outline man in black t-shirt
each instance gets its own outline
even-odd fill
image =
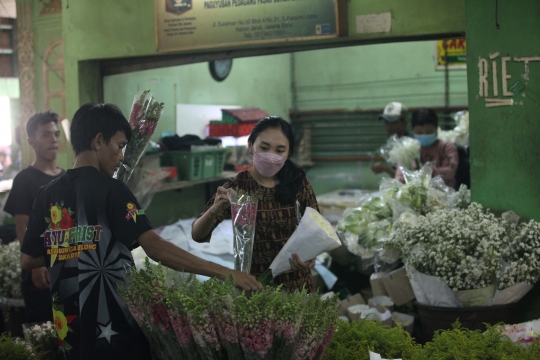
[[[37,113],[29,119],[26,125],[28,140],[34,151],[35,159],[31,165],[24,169],[14,178],[12,187],[3,210],[15,217],[17,237],[22,244],[28,221],[37,192],[43,186],[64,174],[66,172],[56,166],[56,158],[60,133],[57,125],[59,116],[51,111]],[[28,323],[52,321],[53,317],[51,311],[52,303],[49,288],[49,276],[46,266],[28,271],[22,270],[22,291],[26,309],[26,319]]]
[[[54,320],[62,346],[68,359],[116,359],[145,360],[151,358],[146,340],[119,293],[117,286],[124,283],[125,269],[133,265],[131,250],[141,245],[150,258],[171,268],[224,279],[232,274],[237,285],[242,288],[255,290],[261,287],[255,277],[225,268],[217,264],[200,259],[164,240],[155,233],[144,212],[127,186],[111,177],[123,161],[123,149],[132,136],[129,124],[118,108],[109,104],[85,104],[75,113],[71,126],[71,141],[77,156],[73,169],[40,190],[34,204],[21,251],[21,266],[28,269],[45,265],[49,268]]]

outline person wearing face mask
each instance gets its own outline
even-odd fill
[[[256,222],[252,261],[250,274],[257,277],[267,269],[283,247],[298,225],[298,217],[304,213],[306,206],[319,211],[315,195],[304,171],[290,160],[294,145],[294,136],[291,126],[280,117],[272,116],[260,120],[253,129],[248,139],[248,146],[253,156],[253,167],[240,173],[219,187],[202,212],[192,225],[192,238],[198,242],[209,242],[214,229],[225,219],[231,217],[228,194],[234,190],[243,190],[259,197]],[[304,287],[313,290],[313,285],[310,269],[315,263],[314,259],[303,263],[296,253],[290,260],[292,271],[278,276],[273,280],[276,285],[282,284],[288,292]]]
[[[424,108],[413,112],[411,122],[415,138],[421,143],[420,158],[421,165],[429,162],[435,162],[435,167],[433,170],[432,177],[440,175],[444,181],[446,185],[452,188],[454,187],[456,171],[458,167],[458,153],[456,147],[453,143],[446,141],[437,139],[438,122],[438,118],[435,112],[430,109]],[[404,178],[400,168],[398,167],[395,178],[404,182]]]

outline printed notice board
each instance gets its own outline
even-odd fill
[[[216,48],[230,46],[238,46],[271,42],[281,43],[290,41],[329,38],[347,35],[346,0],[158,0],[154,0],[155,8],[157,51],[174,51],[190,49]]]

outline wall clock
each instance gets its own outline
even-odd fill
[[[232,59],[225,59],[223,60],[218,60],[210,61],[209,64],[209,68],[211,75],[213,79],[219,82],[223,81],[229,74],[231,70],[232,66]]]

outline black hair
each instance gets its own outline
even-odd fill
[[[306,175],[304,170],[290,160],[294,151],[294,134],[291,125],[279,116],[270,116],[260,120],[252,130],[248,140],[249,145],[253,145],[260,133],[270,128],[280,129],[288,140],[289,142],[289,152],[285,164],[276,175],[276,176],[280,183],[275,187],[275,199],[283,203],[294,203],[296,199],[296,196],[302,185],[302,181]]]
[[[98,133],[102,133],[105,142],[109,143],[110,139],[119,131],[124,133],[128,142],[131,138],[132,131],[129,124],[119,108],[112,104],[96,104],[88,103],[81,106],[74,115],[70,128],[72,145],[74,150],[77,155],[83,152],[92,150],[92,142]]]
[[[39,126],[47,124],[51,122],[58,124],[58,114],[57,114],[49,110],[48,111],[36,113],[27,121],[26,126],[26,132],[29,138],[33,138],[36,134]]]
[[[411,125],[414,129],[415,126],[421,126],[427,124],[433,124],[436,128],[438,125],[438,117],[436,113],[431,109],[426,108],[422,108],[413,112],[411,120]]]

